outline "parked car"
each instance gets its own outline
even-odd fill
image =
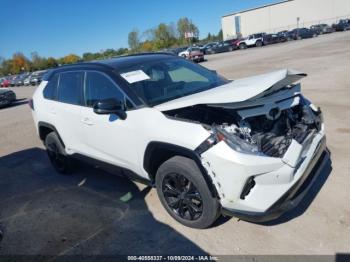
[[[7,106],[16,101],[16,97],[15,93],[11,90],[7,88],[1,88],[0,91],[0,108],[3,107]]]
[[[233,41],[222,41],[224,42],[220,42],[215,45],[214,45],[206,50],[207,55],[208,54],[212,54],[226,52],[232,51],[236,49],[236,46],[231,42]]]
[[[23,86],[24,84],[24,80],[28,75],[28,73],[21,73],[23,74],[18,75],[14,81],[15,86]]]
[[[17,75],[12,75],[14,76],[10,76],[9,79],[10,83],[10,87],[14,87],[15,85],[15,81],[17,77]]]
[[[167,48],[160,51],[161,52],[166,52],[172,54],[177,55],[181,52],[187,49],[189,47],[180,47],[176,48]]]
[[[185,50],[179,53],[178,56],[181,56],[185,58],[196,62],[200,62],[204,61],[204,55],[201,51],[199,47],[190,47]]]
[[[350,30],[350,19],[341,19],[337,24],[333,24],[332,27],[337,31],[345,31]]]
[[[30,85],[30,81],[32,74],[29,74],[23,81],[24,86],[29,86]]]
[[[218,44],[218,42],[211,42],[204,45],[204,46],[200,48],[200,49],[203,54],[207,54],[207,50]]]
[[[284,30],[279,32],[276,34],[280,37],[284,37],[283,38],[287,39],[288,30]]]
[[[43,75],[46,73],[46,70],[41,70],[43,71],[37,71],[32,74],[30,79],[30,83],[32,86],[39,85],[41,83]]]
[[[279,43],[284,42],[286,41],[286,37],[282,35],[274,34],[265,34],[263,37],[263,44],[266,45]]]
[[[287,35],[288,40],[298,40],[315,37],[317,36],[317,32],[314,31],[307,28],[297,28],[288,32]]]
[[[237,40],[233,43],[240,49],[246,49],[246,48],[254,46],[259,47],[263,46],[263,36],[266,34],[264,33],[260,33],[256,34],[253,34],[248,36],[248,37],[238,40]]]
[[[1,87],[9,87],[10,85],[10,80],[7,78],[5,78],[1,83]]]
[[[326,24],[319,24],[317,25],[313,25],[309,28],[318,34],[319,35],[330,33],[332,33],[336,30],[330,26]]]
[[[45,146],[53,167],[60,173],[70,173],[74,165],[74,158],[85,159],[90,163],[98,162],[100,166],[117,166],[125,170],[124,174],[137,177],[146,183],[155,187],[161,203],[169,214],[179,222],[189,227],[204,228],[209,226],[223,213],[236,216],[249,221],[265,221],[274,219],[301,202],[321,173],[316,171],[327,157],[324,127],[321,111],[302,95],[299,81],[306,75],[297,71],[285,69],[255,77],[231,81],[206,68],[173,55],[156,53],[127,56],[113,59],[64,66],[48,72],[29,102],[38,134]]]

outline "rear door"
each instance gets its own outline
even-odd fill
[[[82,143],[82,135],[80,125],[80,112],[83,99],[82,95],[83,87],[84,71],[69,71],[67,72],[63,72],[59,74],[59,78],[57,92],[57,102],[52,103],[49,107],[49,113],[56,119],[55,126],[64,142],[65,143],[67,152],[83,152]]]

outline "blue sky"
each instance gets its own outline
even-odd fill
[[[194,1],[174,0],[77,0],[0,0],[1,21],[0,26],[0,56],[7,58],[11,57],[14,52],[22,52],[29,57],[31,52],[36,51],[43,56],[61,57],[70,53],[81,55],[85,52],[95,52],[109,48],[127,47],[127,34],[135,27],[141,32],[154,27],[163,22],[168,23],[177,21],[181,17],[189,17],[199,28],[201,37],[205,37],[209,32],[216,33],[221,29],[220,16],[236,11],[279,1],[275,0],[202,0]]]

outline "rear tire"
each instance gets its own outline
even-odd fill
[[[218,199],[212,195],[204,178],[202,173],[195,162],[191,159],[180,156],[175,156],[162,164],[159,168],[156,175],[156,184],[158,196],[163,206],[172,217],[180,223],[186,226],[194,228],[206,228],[213,224],[220,214],[220,207]]]
[[[256,43],[256,47],[262,47],[263,44],[262,41],[257,41]]]
[[[46,136],[45,141],[45,145],[47,152],[49,158],[53,166],[58,173],[63,174],[71,174],[73,170],[73,161],[65,152],[64,147],[61,142],[58,136],[55,132],[51,132]]]

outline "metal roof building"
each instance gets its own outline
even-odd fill
[[[224,40],[237,37],[238,36],[246,36],[250,34],[262,32],[273,33],[285,30],[290,30],[299,27],[310,27],[311,25],[323,23],[331,24],[343,18],[350,18],[350,0],[285,0],[279,2],[233,13],[222,16],[221,20]]]

